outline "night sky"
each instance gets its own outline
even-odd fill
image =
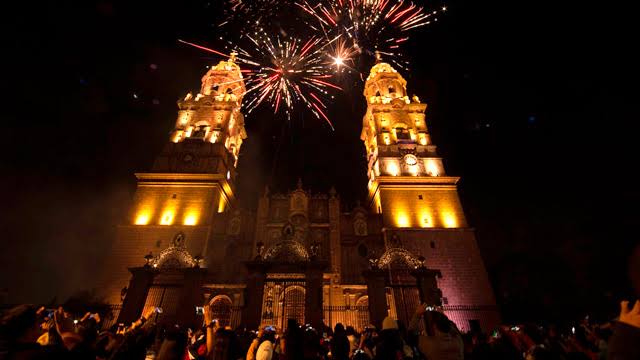
[[[436,25],[416,30],[406,48],[412,71],[403,73],[410,92],[429,104],[426,120],[449,175],[461,176],[460,193],[469,221],[477,230],[478,241],[506,319],[569,317],[607,310],[622,296],[633,295],[627,268],[632,247],[638,243],[639,192],[637,176],[638,69],[629,11],[602,3],[597,6],[579,2],[535,1],[494,2],[455,0],[447,2],[448,12]],[[1,219],[0,288],[6,289],[8,303],[61,301],[80,291],[90,289],[115,234],[115,226],[125,220],[135,186],[134,172],[148,170],[165,142],[177,115],[176,99],[198,88],[206,67],[221,59],[178,43],[178,37],[214,46],[215,21],[221,1],[126,1],[26,3],[12,12],[4,46],[5,98],[0,182],[4,201]],[[284,192],[301,176],[306,187],[318,192],[337,187],[347,210],[366,195],[366,158],[359,136],[365,105],[361,83],[337,97],[330,113],[336,131],[304,110],[287,121],[266,111],[256,111],[245,119],[248,136],[240,154],[238,196],[242,207],[253,208],[265,184]]]

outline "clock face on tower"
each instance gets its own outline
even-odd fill
[[[417,164],[418,160],[416,156],[412,154],[409,154],[405,155],[403,160],[405,164],[409,166],[413,166]]]

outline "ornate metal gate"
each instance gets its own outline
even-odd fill
[[[278,330],[285,329],[289,318],[296,319],[299,324],[304,324],[305,318],[305,287],[304,274],[268,274],[264,287],[263,303],[262,308],[261,326],[276,326]]]

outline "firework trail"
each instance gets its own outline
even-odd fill
[[[247,66],[243,71],[246,89],[245,98],[245,105],[248,114],[263,104],[270,106],[275,114],[283,111],[289,119],[294,109],[298,104],[304,104],[317,118],[325,120],[333,130],[333,125],[326,112],[327,107],[324,100],[331,96],[331,91],[343,90],[331,81],[333,76],[326,64],[326,56],[323,50],[327,45],[324,38],[319,36],[314,36],[307,40],[293,39],[282,39],[278,37],[272,37],[263,32],[255,36],[244,35],[250,44],[244,48],[232,43],[233,48],[238,53],[236,61]],[[227,56],[223,52],[190,42],[178,40],[182,43],[219,55]]]

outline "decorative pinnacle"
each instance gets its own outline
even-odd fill
[[[235,62],[236,58],[238,54],[234,49],[230,54],[229,61],[231,62]]]

